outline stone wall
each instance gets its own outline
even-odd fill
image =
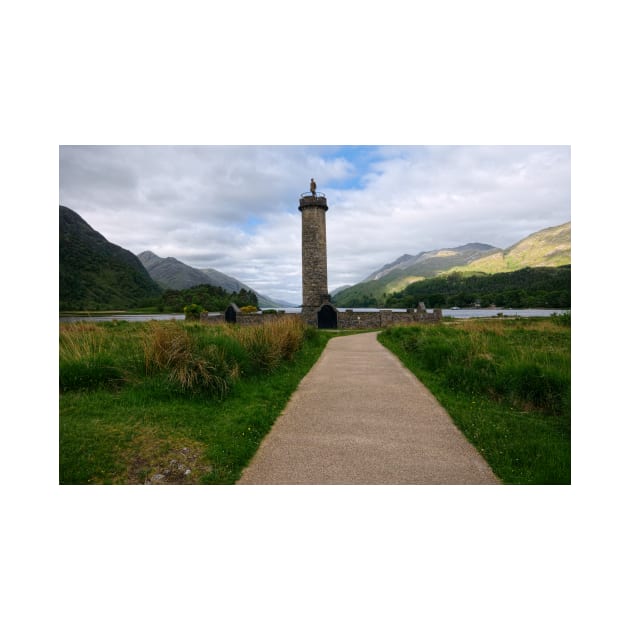
[[[348,310],[344,311],[337,311],[337,328],[341,330],[368,328],[384,328],[406,324],[420,323],[431,324],[439,322],[442,318],[442,310],[436,307],[431,314],[425,310],[408,309],[406,313],[402,313],[386,310],[369,312]],[[317,326],[317,312],[314,321],[303,313],[286,313],[282,310],[275,313],[256,313],[248,314],[237,312],[235,323],[241,326],[254,326],[274,321],[280,317],[298,317],[305,320],[309,326]],[[226,318],[224,314],[216,315],[201,314],[201,321],[207,324],[226,324]]]
[[[339,329],[383,328],[396,325],[416,323],[438,323],[442,318],[442,313],[441,309],[435,309],[430,313],[425,310],[408,309],[408,312],[394,312],[390,310],[382,310],[374,312],[356,312],[352,310],[341,311],[337,313]]]
[[[302,310],[301,316],[304,320],[307,325],[317,327],[318,324],[317,319],[317,313],[319,309],[315,307],[303,307]]]
[[[409,309],[405,312],[394,312],[390,310],[383,310],[372,312],[354,311],[350,309],[343,311],[337,311],[337,329],[385,328],[389,326],[417,323],[436,323],[442,320],[442,309],[434,309],[432,313],[422,309]],[[317,313],[310,310],[307,314],[303,313],[285,313],[281,311],[274,313],[262,313],[244,314],[239,312],[235,314],[235,323],[243,326],[258,325],[276,320],[281,317],[301,318],[309,325],[317,327]],[[211,315],[201,314],[201,321],[210,324],[226,324],[225,314]]]

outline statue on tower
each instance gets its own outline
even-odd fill
[[[313,196],[316,196],[316,183],[314,179],[312,178],[311,177],[310,186],[310,191]]]

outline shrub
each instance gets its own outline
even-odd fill
[[[185,306],[184,307],[185,320],[200,320],[201,313],[204,313],[204,308],[197,304],[193,303]]]
[[[245,305],[247,306],[240,307],[240,309],[241,313],[246,314],[250,314],[257,313],[259,309],[255,306],[249,305]]]

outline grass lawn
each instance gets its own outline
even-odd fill
[[[231,484],[236,481],[300,381],[316,361],[332,333],[301,329],[288,353],[286,336],[282,337],[284,356],[273,355],[261,329],[225,334],[226,328],[181,323],[117,323],[61,325],[60,374],[60,484],[115,484],[182,483]],[[229,386],[216,388],[214,379]],[[206,347],[214,352],[200,354]]]
[[[61,484],[234,484],[300,382],[316,361],[330,337],[347,332],[307,329],[299,319],[289,318],[270,325],[246,327],[201,325],[184,322],[124,322],[60,324],[59,476]],[[566,318],[502,320],[461,320],[435,325],[394,327],[381,332],[378,339],[398,356],[434,394],[466,436],[504,482],[526,484],[570,484],[570,317]]]
[[[570,335],[570,316],[546,319],[522,318],[515,320],[463,320],[435,326],[415,326],[390,328],[379,335],[379,340],[397,355],[402,361],[432,392],[448,412],[467,438],[481,453],[500,479],[506,483],[523,484],[571,484]]]

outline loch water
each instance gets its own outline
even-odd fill
[[[548,317],[554,313],[560,314],[570,312],[570,309],[494,309],[478,308],[476,309],[443,309],[443,316],[461,319],[494,317],[501,315],[508,317]],[[165,314],[160,312],[155,314],[120,314],[85,316],[60,316],[60,322],[86,321],[113,321],[117,320],[137,322],[156,320],[184,320],[184,314],[178,313]],[[373,312],[386,309],[368,308],[354,308],[354,312]],[[301,308],[284,308],[285,313],[299,313]],[[395,312],[405,312],[405,309],[389,309]],[[351,309],[339,308],[339,312]],[[220,313],[211,313],[215,315],[220,315]],[[428,309],[430,313],[433,309]]]

